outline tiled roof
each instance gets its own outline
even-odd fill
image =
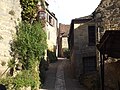
[[[62,36],[67,36],[69,32],[70,26],[71,25],[61,24],[60,22],[59,26],[60,34],[62,34]]]

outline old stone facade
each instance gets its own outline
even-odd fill
[[[101,0],[101,2],[99,6],[98,6],[94,12],[96,21],[99,22],[101,22],[102,27],[106,30],[119,30],[120,28],[120,1],[118,0]]]
[[[100,4],[96,9],[93,14],[94,14],[94,18],[96,22],[97,30],[98,28],[97,37],[97,44],[98,48],[97,53],[98,60],[101,61],[103,59],[104,66],[102,67],[104,71],[101,73],[105,76],[103,77],[101,77],[104,83],[103,87],[104,87],[105,90],[119,90],[120,88],[120,66],[120,60],[119,62],[120,50],[119,46],[120,44],[119,40],[120,30],[120,1],[118,0],[102,0]],[[105,58],[100,59],[100,56],[102,56]],[[100,65],[102,65],[101,63]]]
[[[59,57],[64,57],[63,53],[64,51],[64,49],[68,49],[68,35],[70,27],[70,25],[68,25],[60,23],[59,26],[58,40],[58,53]]]
[[[95,40],[95,31],[96,33],[95,24],[93,20],[92,22],[92,18],[91,16],[87,16],[87,17],[75,19],[72,20],[71,25],[69,36],[69,45],[71,53],[71,62],[74,70],[75,70],[74,72],[76,76],[77,77],[78,77],[83,74],[89,73],[95,71],[96,71],[96,55]],[[91,65],[89,66],[88,64],[90,63]],[[90,38],[92,38],[92,42]],[[92,34],[92,37],[91,36]]]
[[[57,35],[58,29],[57,25],[58,23],[57,18],[53,15],[55,14],[53,14],[48,11],[46,11],[46,18],[47,16],[46,20],[47,18],[46,27],[45,26],[46,30],[45,28],[47,35],[47,39],[48,49],[52,51],[57,52],[57,37],[58,33]]]
[[[43,8],[41,3],[39,1],[38,4],[38,18],[39,20],[43,20],[45,24],[44,30],[45,30],[47,37],[47,41],[48,51],[54,52],[57,57],[58,55],[58,46],[57,42],[58,32],[58,21],[54,13],[48,10],[50,9],[47,7],[49,7],[49,3],[46,1],[44,1],[45,8]],[[45,52],[45,60],[47,60],[47,49]]]
[[[0,75],[5,71],[7,67],[7,63],[11,58],[10,54],[11,50],[10,48],[10,44],[15,36],[16,30],[16,26],[17,28],[18,23],[21,19],[21,9],[22,11],[19,0],[1,0],[0,3]]]

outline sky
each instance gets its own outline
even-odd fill
[[[49,9],[50,11],[55,13],[56,17],[57,18],[59,23],[66,24],[70,24],[72,19],[86,16],[92,14],[92,12],[96,9],[99,4],[101,0],[47,0],[49,4]]]

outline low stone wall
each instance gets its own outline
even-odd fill
[[[104,79],[105,85],[105,90],[120,90],[120,61],[115,61],[117,62],[106,63],[105,66],[105,81]]]

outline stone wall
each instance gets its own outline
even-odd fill
[[[105,31],[102,32],[103,31],[98,32],[98,34],[103,33],[103,35],[106,30],[120,30],[120,0],[102,0],[100,4],[95,11],[95,18],[97,22],[97,25],[101,27],[103,27],[101,28]],[[104,61],[106,62],[105,65],[105,69],[104,73],[105,71],[104,78],[105,90],[119,90],[120,88],[120,84],[119,86],[120,80],[120,74],[119,70],[120,72],[119,68],[120,69],[119,65],[120,67],[120,63],[119,59],[118,61],[116,61],[109,57],[109,58],[111,61],[112,62],[108,62]],[[97,38],[99,38],[100,40],[101,36],[99,34]]]
[[[116,30],[120,29],[120,0],[102,0],[100,4],[96,10],[95,9],[95,14],[97,21],[99,17],[100,18],[101,18],[103,28],[107,30]]]
[[[19,0],[1,0],[0,3],[0,75],[5,71],[7,67],[7,63],[11,58],[10,53],[11,49],[10,48],[10,43],[12,42],[13,38],[15,35],[16,31],[16,27],[18,24],[18,23],[21,19],[21,9],[22,11]]]
[[[76,72],[78,72],[77,75],[80,76],[78,75],[83,74],[84,70],[83,72],[83,58],[86,57],[96,56],[96,53],[95,46],[89,46],[88,43],[89,45],[88,34],[88,26],[92,26],[95,24],[92,22],[88,23],[83,24],[85,25],[80,25],[79,23],[79,25],[74,31],[74,55],[76,62]],[[76,24],[75,26],[77,26]]]
[[[63,51],[64,48],[68,48],[68,40],[67,39],[70,27],[70,25],[60,23],[59,26],[59,36],[58,37],[59,41],[58,39],[59,49],[59,56],[63,56],[61,57],[65,56],[63,54],[64,49]]]
[[[109,63],[107,63],[109,62],[105,63],[105,78],[104,83],[105,81],[104,85],[105,83],[105,90],[120,90],[120,61],[115,61],[114,59],[115,62],[110,63],[110,60]],[[115,58],[110,58],[113,59]]]

